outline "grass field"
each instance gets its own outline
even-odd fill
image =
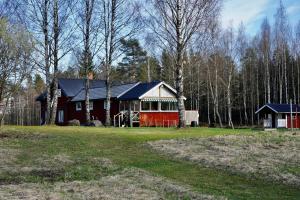
[[[252,176],[238,170],[227,170],[220,165],[206,165],[200,162],[195,162],[168,154],[151,147],[149,143],[171,140],[182,141],[193,140],[197,141],[217,136],[233,135],[247,137],[264,136],[269,134],[260,132],[253,132],[248,129],[233,130],[227,129],[217,129],[199,128],[178,130],[171,128],[138,128],[126,129],[104,128],[70,127],[1,127],[0,134],[0,199],[16,199],[36,197],[40,199],[89,199],[100,199],[220,199],[300,199],[300,190],[298,186],[274,181],[258,176]],[[300,167],[286,162],[284,168],[295,175],[299,175]],[[221,156],[217,153],[212,155],[212,159]],[[296,139],[295,149],[299,152],[299,147]],[[209,144],[214,147],[214,140]],[[229,145],[234,147],[233,143],[228,142]]]

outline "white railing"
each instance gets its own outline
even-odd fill
[[[286,119],[278,119],[277,122],[277,128],[285,128],[286,126]]]
[[[114,115],[114,124],[115,128],[116,126],[120,127],[126,124],[122,124],[124,123],[124,118],[126,121],[126,116],[128,120],[129,115],[128,117],[128,111],[122,111],[116,115]],[[133,123],[139,123],[140,115],[139,117],[139,112],[135,112],[131,111],[131,118]],[[125,122],[126,123],[129,121]]]
[[[263,124],[264,128],[272,128],[272,120],[270,119],[264,119]]]

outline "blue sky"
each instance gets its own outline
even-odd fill
[[[232,23],[233,27],[237,28],[242,21],[246,28],[246,32],[250,35],[255,35],[259,30],[263,19],[267,16],[272,26],[274,23],[274,15],[279,5],[279,0],[224,0],[223,7],[221,15],[221,22],[223,27],[226,28]],[[286,8],[290,24],[294,27],[300,19],[300,0],[281,0]]]

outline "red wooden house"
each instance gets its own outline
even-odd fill
[[[161,81],[155,81],[148,83],[141,83],[141,82],[126,84],[116,84],[111,87],[111,113],[112,121],[115,126],[122,126],[130,124],[137,126],[176,126],[179,120],[177,106],[176,91],[169,85]],[[59,79],[58,86],[61,91],[61,95],[58,99],[57,114],[56,123],[59,125],[66,125],[71,120],[75,119],[79,120],[81,124],[85,124],[85,98],[84,79]],[[91,80],[89,93],[90,95],[90,107],[91,119],[100,120],[103,124],[105,121],[105,107],[106,92],[105,81],[101,80]],[[46,95],[44,92],[36,99],[41,102],[41,114],[42,124],[45,124],[46,104]],[[193,121],[198,122],[198,111],[186,111],[186,122],[188,126]]]

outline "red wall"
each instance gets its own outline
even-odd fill
[[[140,126],[166,126],[164,127],[173,126],[177,126],[177,125],[179,121],[179,117],[178,112],[140,112]]]
[[[295,115],[295,119],[293,119],[293,128],[300,128],[300,115],[296,116]],[[291,128],[291,119],[290,118],[292,117],[288,116],[287,117],[288,122],[287,120],[287,125],[288,127],[286,128]]]
[[[86,122],[85,117],[85,104],[86,103],[82,102],[82,110],[80,111],[76,111],[76,106],[75,102],[71,102],[71,98],[65,97],[63,96],[58,98],[57,113],[56,120],[56,124],[61,125],[67,125],[68,121],[71,120],[76,119],[80,121],[80,123],[84,124]],[[90,113],[91,119],[95,119],[100,120],[104,125],[105,121],[105,117],[104,100],[95,100],[93,104],[93,109]],[[111,108],[111,120],[113,120],[113,116],[117,114],[119,111],[119,102],[114,99],[112,99]],[[41,101],[41,116],[43,123],[45,120],[46,102],[47,101],[43,101],[42,103]],[[63,109],[64,113],[64,123],[58,123],[58,111]]]
[[[68,107],[68,115],[67,119],[65,116],[65,123],[66,125],[68,121],[73,119],[77,119],[78,120],[83,124],[86,122],[85,118],[85,102],[81,102],[82,104],[82,110],[80,111],[76,111],[76,103],[74,102],[69,102]],[[90,111],[91,120],[92,119],[100,120],[104,125],[105,121],[105,117],[104,100],[95,100],[97,101],[93,101],[93,109],[94,110]],[[113,120],[113,116],[117,114],[119,111],[119,102],[114,99],[112,99],[111,106],[111,121]]]

